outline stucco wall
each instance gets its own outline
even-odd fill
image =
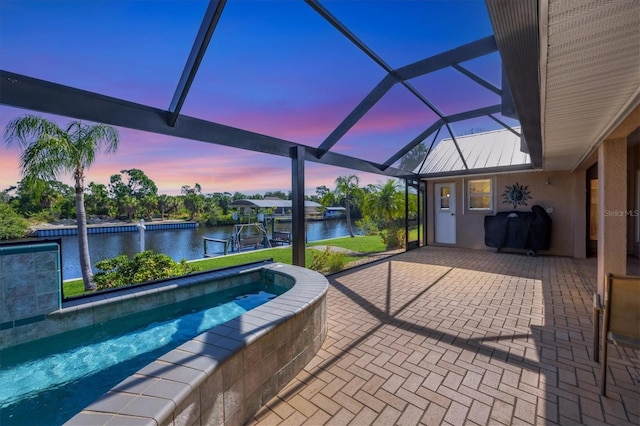
[[[629,147],[627,156],[628,164],[627,170],[628,172],[628,204],[630,212],[627,225],[628,232],[627,243],[627,247],[628,253],[633,254],[640,258],[640,238],[638,229],[640,225],[640,143]]]
[[[484,245],[484,217],[502,211],[530,211],[533,205],[538,204],[546,208],[551,206],[554,210],[550,215],[552,222],[551,250],[543,253],[557,255],[583,257],[584,253],[586,227],[585,222],[586,213],[585,182],[584,172],[575,173],[561,172],[523,172],[495,175],[489,175],[428,181],[427,190],[427,220],[428,244],[434,244],[435,225],[434,187],[435,183],[452,182],[456,183],[456,227],[457,231],[455,247],[490,249]],[[492,178],[494,183],[493,213],[467,211],[464,204],[466,180]],[[523,186],[527,186],[532,198],[527,201],[527,206],[514,208],[509,204],[504,204],[502,195],[507,185],[512,185],[516,182]]]

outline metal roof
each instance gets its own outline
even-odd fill
[[[458,149],[452,138],[442,140],[427,157],[422,168],[418,171],[422,175],[434,175],[455,174],[462,171],[479,172],[489,169],[507,168],[514,169],[516,165],[525,168],[532,168],[530,155],[520,151],[520,136],[508,130],[499,130],[462,136],[457,138]],[[460,151],[465,160],[469,170],[466,169],[459,153]],[[515,132],[521,129],[516,127]]]

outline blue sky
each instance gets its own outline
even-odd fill
[[[385,72],[303,1],[286,0],[228,1],[181,113],[317,147],[384,76]],[[128,0],[42,1],[4,0],[0,2],[0,69],[161,108],[168,107],[208,2],[191,0],[172,1]],[[158,185],[161,193],[177,194],[183,184],[201,183],[204,192],[237,191],[248,193],[290,189],[290,163],[288,159],[120,128],[121,144],[116,155],[100,158],[88,173],[88,180],[106,184],[110,175],[128,168],[142,168]],[[320,3],[394,69],[492,34],[483,0],[348,1],[326,0]],[[438,117],[401,86],[396,85],[335,146],[333,151],[381,163],[434,122]],[[474,84],[451,68],[414,79],[410,82],[446,115],[499,102],[498,96]],[[387,180],[382,176],[307,163],[306,192],[311,194],[317,185],[333,186],[336,176],[357,173],[365,184]],[[17,150],[0,146],[0,190],[18,181]],[[499,57],[497,53],[463,64],[493,84],[500,86]],[[454,131],[461,133],[470,128],[496,129],[496,124],[486,120],[472,120],[456,124]],[[0,105],[0,130],[13,118],[30,112]],[[71,119],[48,116],[62,125]]]

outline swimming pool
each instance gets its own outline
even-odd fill
[[[39,424],[44,425],[62,424],[121,381],[165,353],[216,325],[226,322],[264,303],[285,292],[288,288],[271,284],[268,292],[256,290],[267,287],[262,283],[254,283],[132,315],[4,350],[0,352],[0,412],[0,424],[5,425]]]
[[[274,285],[288,289],[285,293],[251,310],[215,326],[168,351],[159,349],[155,359],[138,369],[132,367],[130,375],[85,407],[65,424],[69,425],[146,424],[243,424],[303,369],[319,350],[327,333],[326,300],[329,281],[320,273],[290,265],[263,261],[252,264],[192,275],[116,292],[65,302],[62,307],[45,315],[0,331],[0,348],[5,350],[37,340],[36,353],[44,346],[56,346],[67,340],[60,333],[72,331],[66,335],[80,338],[86,327],[127,316],[127,325],[136,323],[136,313],[150,311],[160,307],[169,308],[189,299],[205,300],[211,293],[230,290],[257,282],[267,285],[262,291],[272,292]],[[80,391],[66,393],[65,402],[84,397]],[[49,410],[58,410],[59,402],[44,401]],[[105,362],[110,356],[102,350],[97,358]],[[196,325],[188,326],[184,323],[181,327],[197,330]],[[38,422],[32,415],[27,424]],[[194,323],[200,324],[199,316]]]

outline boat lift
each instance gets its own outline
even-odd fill
[[[232,250],[240,252],[244,248],[252,247],[256,248],[260,247],[264,248],[268,248],[272,247],[267,232],[262,223],[258,222],[253,223],[239,224],[234,224],[233,234],[231,242]],[[251,232],[252,229],[255,232]]]
[[[204,257],[212,257],[216,255],[208,252],[209,244],[223,244],[225,256],[230,248],[231,252],[238,252],[248,248],[271,248],[275,246],[291,244],[292,236],[290,231],[276,230],[276,224],[277,220],[286,221],[291,221],[291,200],[269,199],[242,199],[234,201],[229,207],[239,209],[231,215],[235,221],[240,222],[233,225],[233,234],[229,240],[204,237]],[[316,212],[320,204],[305,200],[305,208]],[[261,209],[267,210],[271,214],[258,213]],[[269,227],[271,232],[266,232]]]
[[[239,252],[244,249],[249,248],[268,248],[272,247],[271,242],[265,229],[262,223],[255,223],[235,224],[233,230],[233,234],[229,240],[207,237],[203,237],[204,243],[204,257],[213,257],[220,254],[209,253],[209,246],[211,243],[222,244],[224,255],[227,255],[230,247],[232,252]]]

